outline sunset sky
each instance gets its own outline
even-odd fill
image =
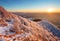
[[[8,11],[19,12],[60,12],[60,0],[0,0],[0,6],[2,6],[8,10]]]

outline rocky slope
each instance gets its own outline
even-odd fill
[[[60,41],[58,37],[53,35],[53,34],[44,28],[43,27],[42,25],[37,24],[37,23],[27,19],[20,16],[15,15],[6,11],[3,7],[0,7],[0,41]]]

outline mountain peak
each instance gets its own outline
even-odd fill
[[[5,7],[4,9],[1,5],[0,8],[0,18],[7,18],[11,16],[11,14],[5,10]]]
[[[7,12],[6,11],[1,5],[0,7],[0,18],[3,17],[5,16],[3,15]]]
[[[5,11],[5,10],[1,5],[0,7],[0,11]]]
[[[0,6],[0,9],[4,7]]]

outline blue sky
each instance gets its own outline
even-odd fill
[[[45,10],[45,9],[53,7],[53,8],[60,9],[60,0],[0,0],[0,6],[2,6],[6,8],[8,10],[23,10],[21,11],[26,10]]]

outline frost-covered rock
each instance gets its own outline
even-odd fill
[[[53,35],[52,33],[43,28],[43,26],[38,24],[38,23],[32,21],[27,19],[20,16],[15,15],[6,11],[4,8],[0,7],[0,12],[2,12],[0,15],[1,15],[1,16],[0,19],[0,41],[60,41],[58,37]],[[1,14],[3,14],[2,16]]]

